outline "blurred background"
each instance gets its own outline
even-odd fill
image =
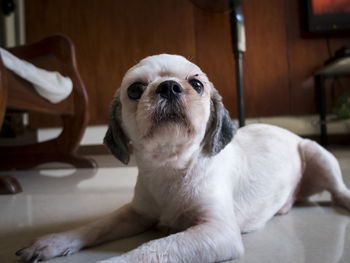
[[[33,0],[27,1],[23,0],[9,1],[2,0],[2,45],[8,47],[38,41],[50,35],[57,34],[67,35],[75,44],[78,68],[88,94],[89,102],[88,110],[90,115],[89,125],[82,144],[100,144],[108,121],[108,105],[126,70],[146,56],[162,53],[179,54],[184,56],[200,66],[222,95],[225,104],[233,118],[237,119],[237,101],[235,63],[233,49],[231,16],[227,1],[191,0],[130,0],[126,1],[104,0]],[[349,24],[349,0],[330,1],[324,0],[305,1],[275,0],[264,1],[256,0],[239,1],[242,7],[244,17],[246,48],[243,60],[244,106],[247,123],[256,122],[266,122],[285,127],[301,135],[316,136],[319,132],[317,93],[313,74],[341,48],[350,45],[349,31],[335,31],[334,18],[347,14],[345,22]],[[332,113],[339,96],[349,91],[349,77],[335,77],[326,81],[327,112]],[[31,113],[27,122],[32,129],[40,128],[40,141],[60,132],[45,128],[59,127],[60,119],[53,116]],[[333,134],[348,134],[350,127],[346,120],[329,124],[329,132]],[[333,19],[326,22],[332,27],[321,23],[322,28],[318,28],[320,21],[313,21],[321,16]],[[14,12],[4,12],[5,2],[14,2]]]

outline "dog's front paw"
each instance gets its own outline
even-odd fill
[[[47,260],[59,256],[64,256],[72,254],[79,250],[79,248],[67,235],[63,234],[52,234],[33,240],[28,246],[17,251],[15,254],[21,258],[21,260],[28,262],[35,262]]]

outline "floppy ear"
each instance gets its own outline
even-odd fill
[[[219,94],[217,90],[213,88],[211,95],[211,115],[208,122],[206,133],[204,139],[204,145],[203,150],[211,156],[218,154],[227,144],[231,142],[237,130],[236,126],[231,119],[229,113],[222,103],[222,98]]]
[[[130,155],[129,151],[128,142],[129,144],[129,139],[124,132],[121,125],[121,108],[120,95],[120,91],[118,90],[113,100],[110,105],[109,120],[109,125],[108,129],[104,138],[104,144],[108,147],[112,154],[124,164],[128,164]]]

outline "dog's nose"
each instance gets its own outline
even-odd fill
[[[160,83],[156,90],[156,94],[158,94],[162,97],[168,99],[176,98],[176,97],[180,96],[183,91],[183,89],[180,84],[174,81],[170,80]]]

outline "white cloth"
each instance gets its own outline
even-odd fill
[[[58,103],[65,99],[69,96],[71,92],[73,87],[71,79],[68,77],[64,77],[58,72],[54,71],[49,71],[39,68],[28,62],[20,59],[16,57],[4,49],[0,48],[0,53],[5,66],[7,68],[22,78],[30,82],[34,85],[35,90],[43,97],[52,103]]]

